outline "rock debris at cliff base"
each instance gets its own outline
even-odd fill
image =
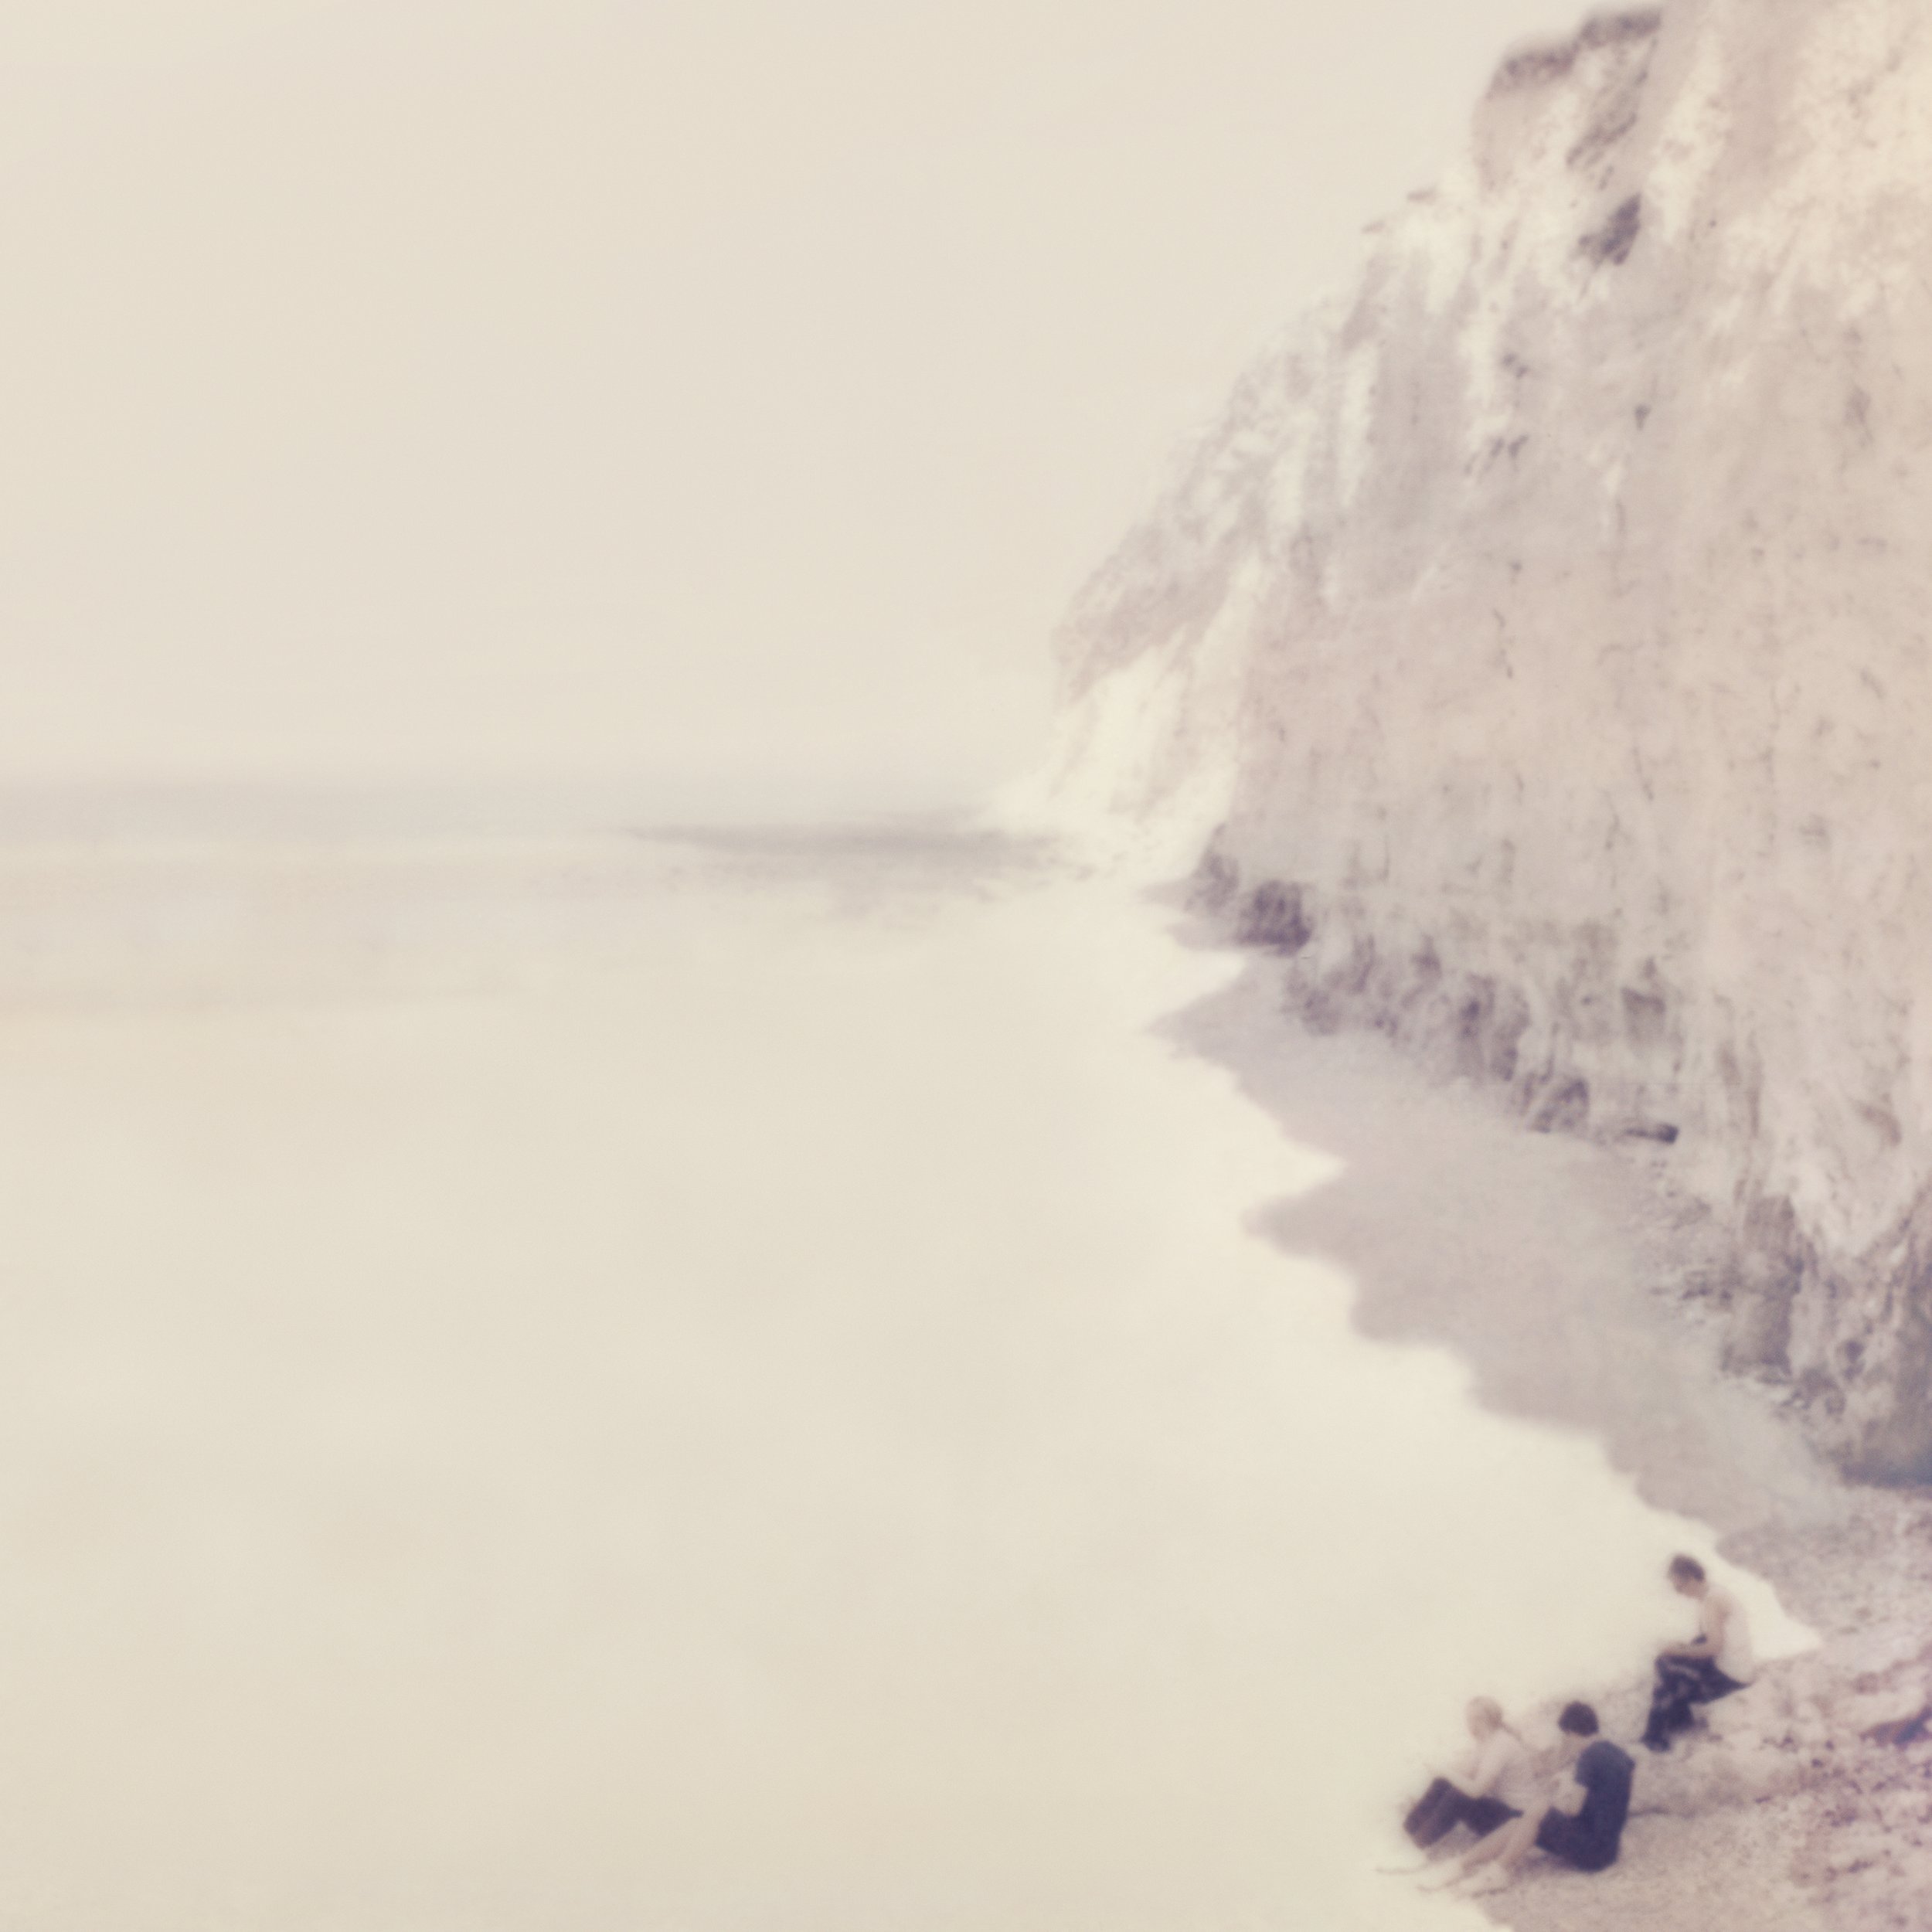
[[[1477,1396],[1489,1409],[1590,1433],[1651,1503],[1709,1523],[1728,1558],[1764,1577],[1821,1640],[1815,1650],[1768,1663],[1747,1692],[1707,1709],[1701,1728],[1662,1758],[1641,1752],[1624,1856],[1609,1872],[1585,1877],[1533,1860],[1515,1886],[1485,1906],[1521,1932],[1699,1932],[1720,1923],[1764,1932],[1924,1932],[1932,1896],[1932,1729],[1899,1747],[1862,1734],[1932,1700],[1932,1492],[1849,1485],[1818,1461],[1788,1385],[1725,1369],[1721,1236],[1709,1210],[1674,1183],[1668,1150],[1647,1139],[1608,1147],[1527,1139],[1514,1129],[1494,1087],[1452,1077],[1427,1081],[1386,1042],[1359,1032],[1314,1033],[1281,1017],[1281,960],[1257,952],[1233,982],[1165,1023],[1169,1038],[1226,1069],[1291,1141],[1332,1152],[1339,1171],[1325,1187],[1257,1217],[1256,1231],[1294,1253],[1318,1253],[1345,1268],[1355,1287],[1356,1325],[1380,1341],[1446,1346],[1470,1367]],[[1597,1705],[1610,1736],[1633,1740],[1642,1728],[1649,1687],[1642,1678],[1575,1687]],[[1521,1208],[1543,1198],[1564,1203],[1555,1225]],[[1671,1626],[1661,1589],[1658,1636]]]

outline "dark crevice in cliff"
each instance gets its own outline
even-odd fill
[[[1234,941],[1280,962],[1277,996],[1287,1019],[1315,1036],[1352,1032],[1381,1035],[1432,1075],[1494,1088],[1530,1131],[1670,1148],[1680,1139],[1675,1084],[1682,1049],[1668,988],[1653,962],[1636,985],[1609,985],[1605,934],[1590,929],[1573,935],[1570,978],[1532,1006],[1531,989],[1455,964],[1452,943],[1425,935],[1403,947],[1377,940],[1372,918],[1345,894],[1321,894],[1301,882],[1265,879],[1245,889],[1232,861],[1210,844],[1185,893],[1185,903]],[[1829,1262],[1801,1230],[1789,1199],[1764,1193],[1750,1197],[1719,1235],[1724,1260],[1719,1301],[1726,1315],[1725,1365],[1737,1372],[1788,1386],[1801,1405],[1830,1422],[1843,1417],[1846,1389],[1865,1372],[1865,1346],[1856,1336],[1840,1343],[1832,1359],[1792,1370],[1792,1325],[1802,1297],[1827,1302],[1848,1297],[1901,1297],[1903,1342],[1886,1370],[1899,1393],[1883,1420],[1838,1451],[1846,1474],[1887,1485],[1932,1484],[1932,1187],[1899,1235],[1913,1251],[1904,1270],[1880,1256],[1864,1267]],[[1736,1105],[1748,1112],[1757,1106],[1757,1074],[1729,1052],[1722,1060]],[[1626,1070],[1597,1094],[1586,1070],[1594,1046]]]

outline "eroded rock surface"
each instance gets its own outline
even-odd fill
[[[1716,1208],[1732,1235],[1733,1358],[1802,1390],[1819,1440],[1861,1474],[1932,1476],[1932,12],[1916,0],[1679,0],[1664,11],[1598,15],[1570,43],[1511,59],[1481,104],[1465,161],[1373,234],[1359,285],[1260,359],[1156,509],[1083,591],[1066,625],[1063,796],[1192,835],[1202,903],[1286,963],[1289,1001],[1315,1026],[1378,1028],[1447,1072],[1505,1087],[1529,1126],[1667,1145],[1679,1179]]]

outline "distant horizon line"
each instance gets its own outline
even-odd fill
[[[113,840],[182,835],[334,837],[358,834],[656,833],[729,827],[961,821],[982,811],[990,795],[860,787],[794,776],[755,780],[638,774],[624,777],[395,776],[0,776],[0,844],[48,839]]]

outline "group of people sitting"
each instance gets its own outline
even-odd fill
[[[1539,1850],[1580,1872],[1600,1872],[1617,1860],[1630,1802],[1636,1760],[1601,1733],[1597,1713],[1587,1702],[1570,1702],[1558,1717],[1559,1743],[1553,1753],[1532,1753],[1492,1699],[1479,1696],[1468,1706],[1467,1723],[1475,1749],[1458,1775],[1436,1778],[1404,1821],[1408,1836],[1420,1849],[1431,1849],[1461,1827],[1475,1834],[1476,1842],[1445,1866],[1434,1889],[1466,1883],[1488,1889],[1506,1885],[1531,1852]],[[1672,1588],[1699,1604],[1699,1632],[1690,1641],[1667,1645],[1655,1659],[1654,1689],[1641,1743],[1655,1753],[1669,1750],[1672,1736],[1694,1723],[1696,1707],[1739,1691],[1752,1679],[1753,1667],[1745,1614],[1731,1593],[1712,1583],[1695,1558],[1673,1556],[1666,1573]]]

